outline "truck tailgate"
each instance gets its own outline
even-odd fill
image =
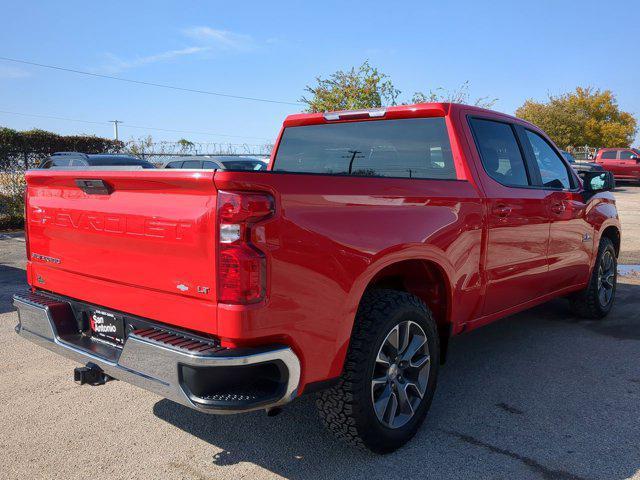
[[[27,216],[31,266],[29,272],[32,285],[86,301],[104,305],[136,315],[147,316],[172,324],[199,325],[204,332],[215,333],[215,243],[216,233],[215,210],[216,194],[212,172],[174,171],[49,171],[32,171],[27,174]],[[105,185],[108,192],[98,191],[86,186]],[[182,317],[190,317],[188,323],[183,322]]]

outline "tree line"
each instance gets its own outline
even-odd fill
[[[60,135],[55,133],[37,129],[26,131],[20,131],[0,126],[0,170],[11,169],[22,169],[34,167],[53,153],[63,151],[74,151],[92,153],[113,153],[121,151],[125,146],[122,141],[88,135]]]
[[[637,122],[632,114],[621,110],[612,91],[586,87],[577,87],[574,91],[559,95],[549,95],[545,101],[526,100],[516,111],[515,115],[542,128],[561,149],[587,145],[593,147],[630,147],[637,132]],[[389,77],[365,61],[360,67],[337,71],[327,77],[316,77],[315,84],[305,87],[306,94],[300,100],[307,105],[307,111],[314,112],[370,108],[407,103],[434,102],[445,102],[470,104],[485,108],[491,108],[498,99],[489,96],[472,99],[469,92],[469,82],[464,82],[458,89],[450,90],[436,87],[427,93],[415,92],[406,103],[400,101],[402,92],[397,88]]]
[[[542,128],[560,148],[568,148],[587,145],[593,147],[630,147],[637,132],[637,122],[632,114],[621,110],[612,91],[578,86],[574,91],[559,95],[550,95],[543,101],[528,99],[516,110],[515,115]],[[326,77],[316,77],[314,85],[307,85],[301,101],[307,106],[307,111],[314,112],[370,108],[407,103],[434,102],[447,102],[469,104],[485,108],[493,107],[498,99],[490,96],[471,98],[469,81],[452,90],[437,88],[415,92],[403,102],[401,98],[402,92],[395,86],[390,77],[366,61],[361,65],[345,71],[340,70]],[[125,142],[91,135],[62,135],[38,129],[23,131],[0,127],[0,170],[31,168],[56,151],[76,151],[90,153],[127,153],[142,156],[154,148],[155,143],[151,136]],[[176,144],[178,153],[192,153],[195,144],[186,139],[180,139]]]

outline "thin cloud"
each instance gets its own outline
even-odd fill
[[[255,49],[255,40],[249,35],[237,33],[225,30],[216,29],[204,26],[195,26],[184,29],[183,32],[186,36],[210,46],[223,50],[246,51]]]
[[[9,66],[0,66],[0,78],[9,79],[25,78],[31,76],[30,72],[27,71],[21,68]]]
[[[102,70],[108,73],[117,73],[129,69],[152,64],[192,55],[208,51],[212,48],[208,46],[193,46],[180,49],[175,49],[147,56],[139,57],[127,60],[112,54],[107,54],[108,60],[107,65],[103,66]]]
[[[107,62],[97,70],[103,73],[114,74],[130,69],[167,61],[179,58],[207,52],[224,51],[244,52],[254,50],[256,46],[254,39],[249,35],[202,26],[194,26],[182,30],[182,34],[190,39],[194,45],[180,49],[174,49],[147,56],[142,56],[129,59],[123,58],[113,54],[106,54]]]

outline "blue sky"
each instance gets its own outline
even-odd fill
[[[640,42],[640,1],[502,1],[334,2],[234,2],[86,1],[40,2],[2,0],[0,7],[6,20],[0,30],[0,56],[146,81],[230,94],[296,102],[316,76],[357,65],[366,59],[390,76],[407,100],[414,91],[442,87],[453,90],[468,80],[472,97],[497,97],[496,110],[511,113],[528,98],[543,100],[548,93],[559,94],[581,85],[613,90],[622,108],[640,117],[640,64],[638,57]],[[0,61],[0,111],[54,116],[98,122],[116,119],[124,121],[120,131],[124,139],[151,134],[155,139],[172,141],[184,137],[193,141],[258,144],[273,141],[285,115],[301,110],[303,106],[255,102],[155,88]],[[83,133],[112,136],[110,124],[83,123],[0,113],[0,125],[18,129],[41,128],[66,134]],[[138,126],[211,133],[183,134],[131,127]]]

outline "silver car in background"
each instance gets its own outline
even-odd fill
[[[218,156],[214,157],[202,157],[198,158],[188,157],[174,157],[164,161],[162,168],[185,169],[212,169],[235,170],[257,170],[266,170],[268,163],[263,160],[251,157],[229,156]]]

